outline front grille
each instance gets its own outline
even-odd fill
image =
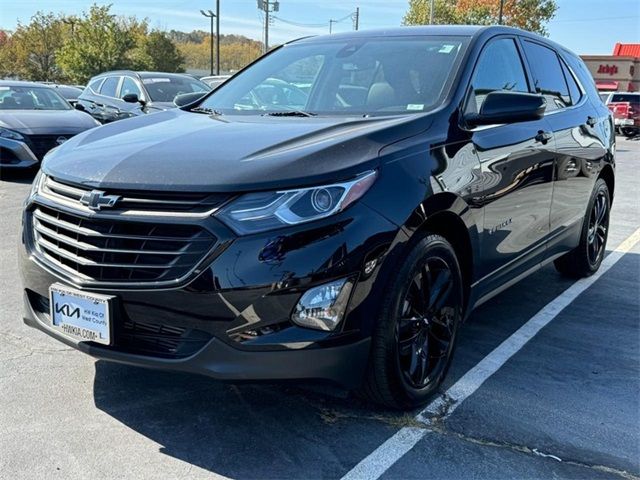
[[[74,135],[64,134],[58,134],[54,135],[29,135],[28,140],[32,151],[36,157],[40,160],[52,149],[59,146],[58,139],[62,138],[67,139],[71,138]]]
[[[114,195],[118,197],[114,205],[109,207],[109,211],[120,212],[130,212],[149,215],[156,213],[165,213],[174,212],[179,213],[210,214],[231,197],[229,194],[219,193],[177,192],[155,191],[136,191],[112,189],[100,189],[106,195]],[[70,204],[77,207],[83,208],[81,197],[93,190],[90,188],[66,183],[47,176],[44,180],[42,186],[42,193],[52,199]]]
[[[193,354],[200,350],[213,336],[208,333],[200,330],[168,325],[144,322],[125,321],[116,331],[115,347],[119,350],[137,354],[158,356],[172,358],[182,358]]]
[[[213,247],[217,240],[210,232],[196,225],[164,224],[104,218],[87,217],[59,211],[52,208],[38,205],[32,212],[32,230],[37,252],[56,268],[88,284],[109,284],[170,283],[185,277],[205,256]]]

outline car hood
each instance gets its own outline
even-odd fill
[[[84,131],[97,125],[96,121],[88,114],[75,110],[2,110],[0,113],[0,126],[14,130],[27,135],[40,134],[75,134]]]
[[[60,179],[96,188],[190,191],[243,191],[308,185],[345,178],[376,167],[380,148],[425,130],[431,123],[429,116],[417,115],[366,118],[245,116],[241,115],[211,116],[174,109],[108,124],[74,137],[45,157],[42,169],[48,174]]]

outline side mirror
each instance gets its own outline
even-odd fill
[[[173,103],[178,107],[182,107],[193,103],[199,100],[209,92],[194,92],[192,93],[187,93],[178,95],[174,98]]]
[[[79,102],[77,102],[73,104],[73,107],[77,110],[84,112],[86,112],[86,108]]]
[[[139,103],[143,106],[144,106],[146,102],[140,99],[136,93],[127,93],[129,94],[125,94],[122,98],[122,100],[128,103]]]
[[[488,94],[484,100],[479,113],[466,115],[465,122],[470,126],[476,126],[523,122],[537,120],[543,117],[546,106],[546,100],[542,95],[518,92],[496,91]]]

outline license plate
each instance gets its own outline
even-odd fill
[[[49,288],[50,298],[50,310],[52,327],[67,336],[80,341],[90,341],[106,345],[111,343],[111,300],[115,297],[76,290],[55,283]]]

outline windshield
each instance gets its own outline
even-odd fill
[[[188,93],[203,92],[207,92],[211,90],[209,86],[202,82],[193,78],[186,76],[160,76],[146,77],[141,79],[152,101],[157,102],[173,102],[176,96]]]
[[[0,110],[69,110],[73,108],[57,93],[52,89],[48,87],[16,86],[0,86]]]
[[[408,37],[364,38],[294,43],[278,49],[224,83],[199,105],[201,110],[207,109],[224,114],[247,114],[285,112],[304,112],[326,115],[379,115],[405,113],[417,113],[430,110],[442,102],[467,43],[467,37],[412,36]]]

